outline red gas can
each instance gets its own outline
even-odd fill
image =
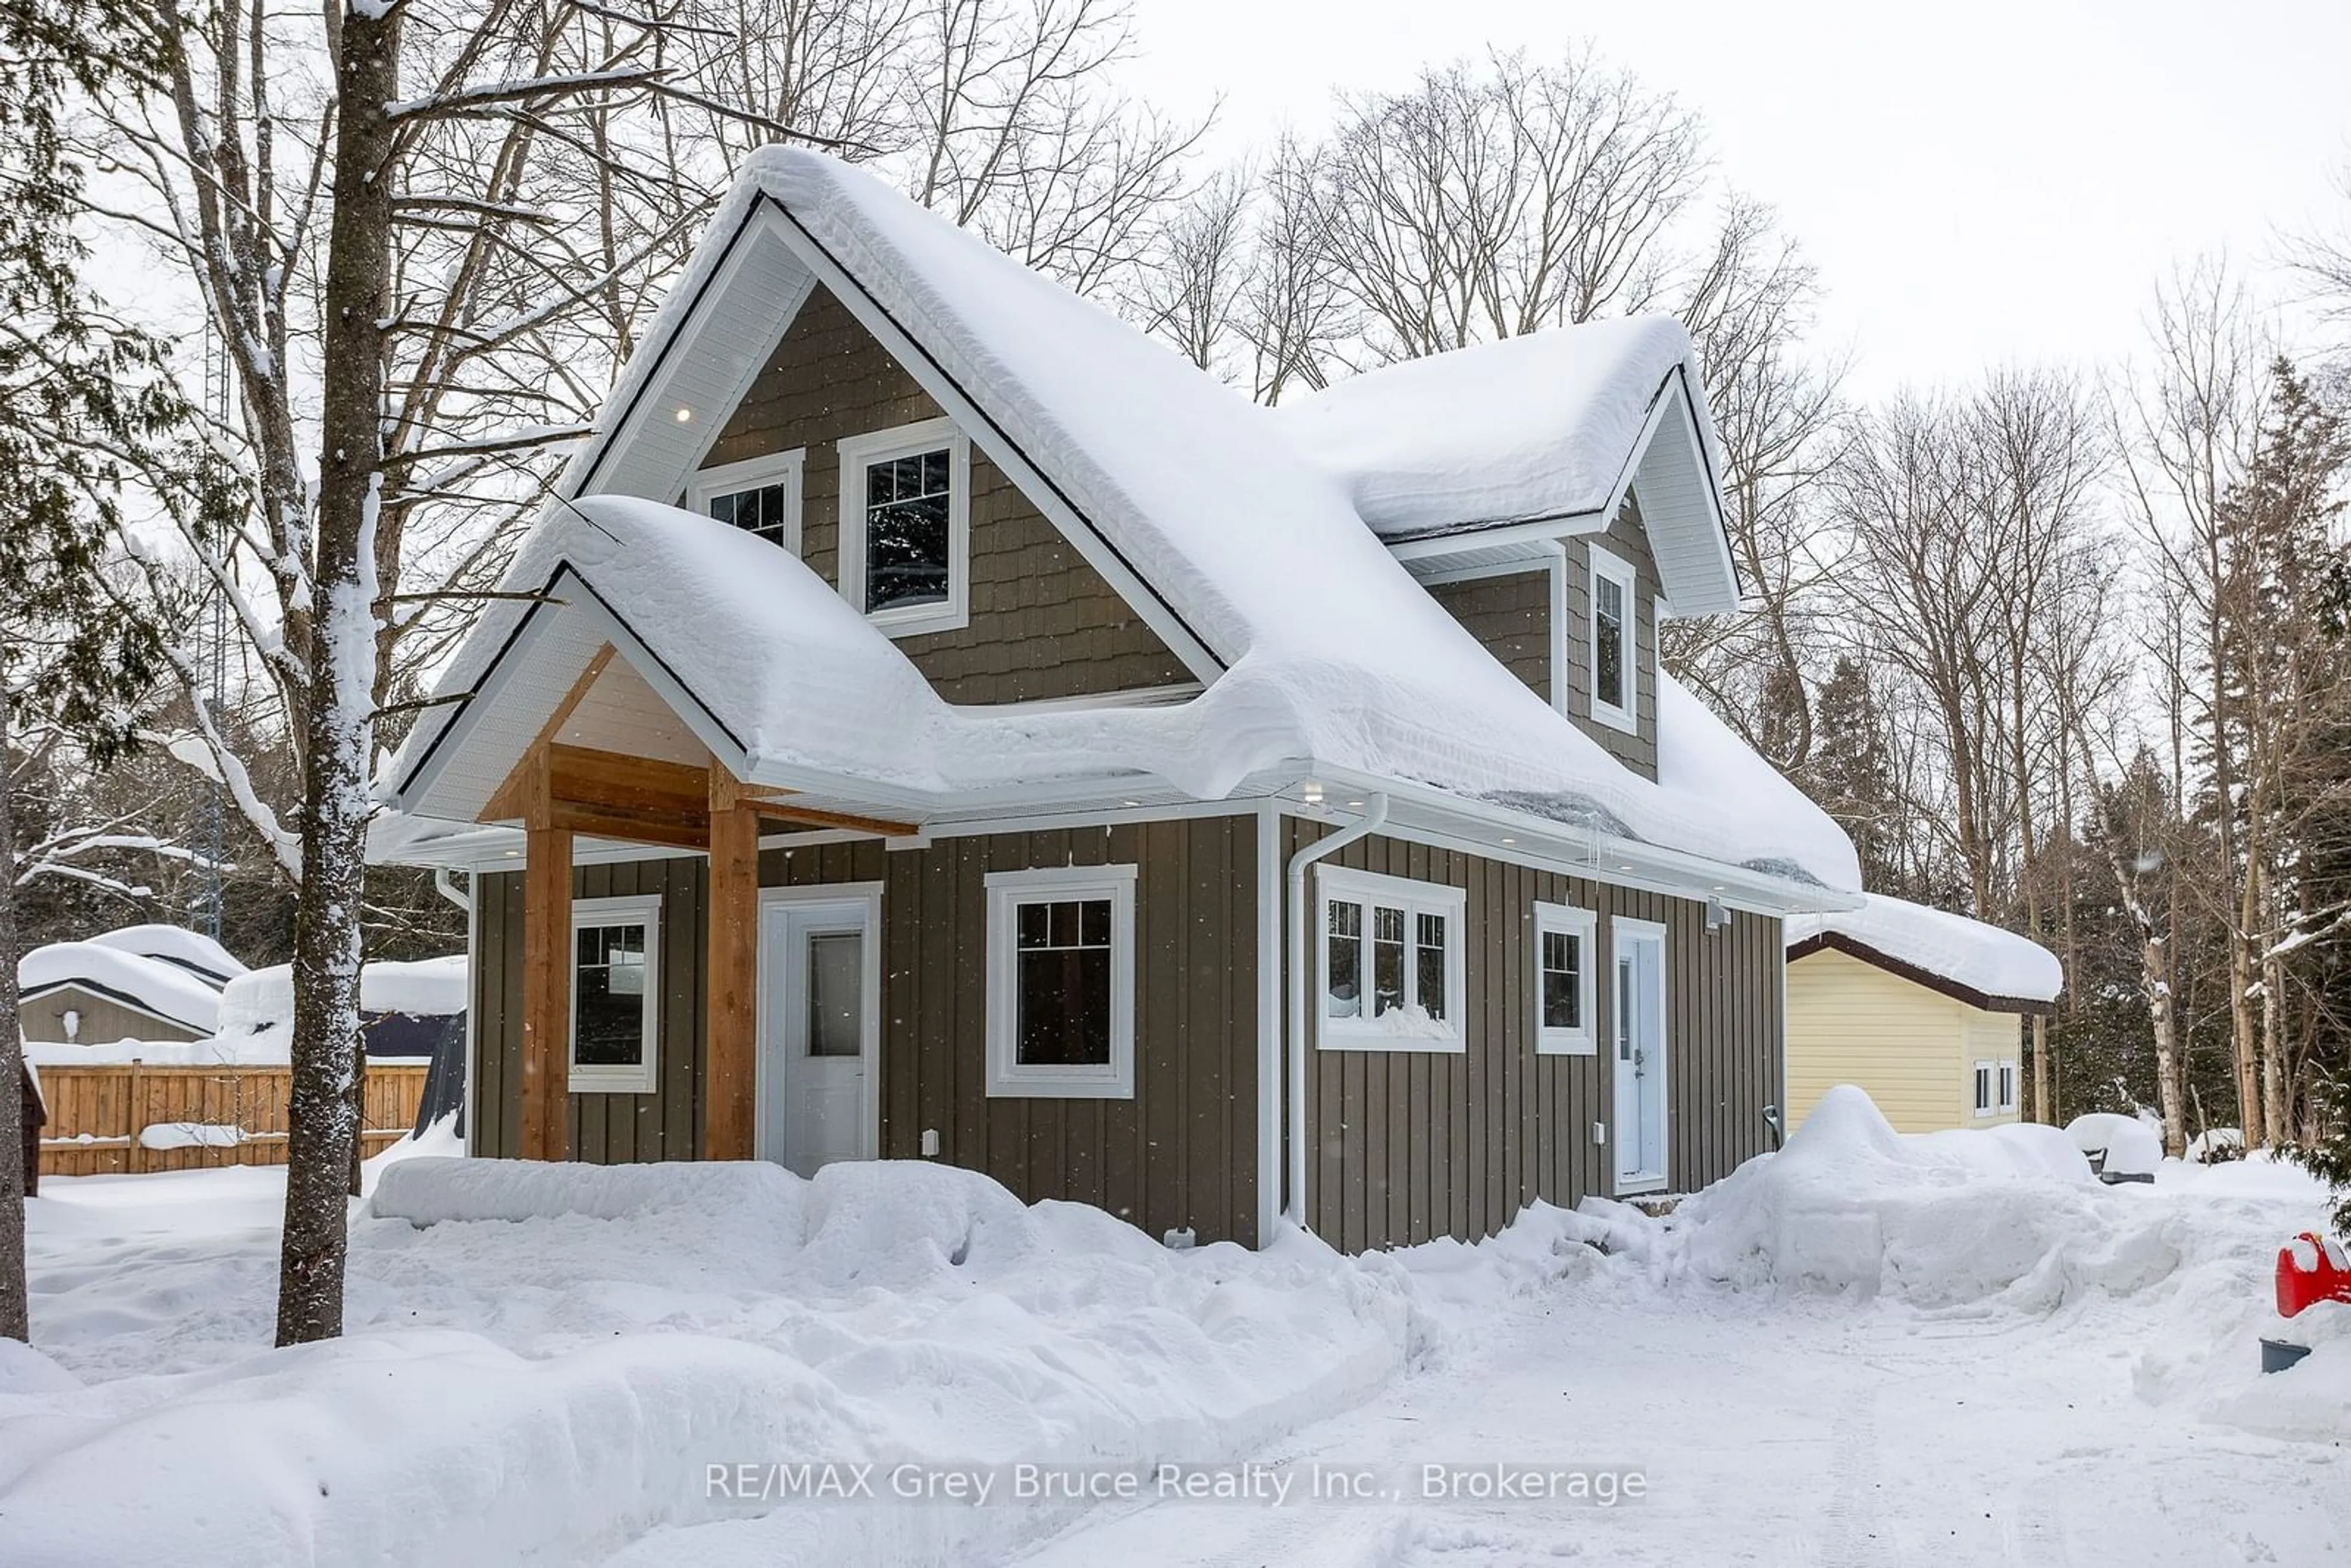
[[[2279,1251],[2274,1289],[2279,1316],[2290,1319],[2314,1303],[2325,1301],[2351,1301],[2351,1261],[2337,1240],[2306,1231]]]

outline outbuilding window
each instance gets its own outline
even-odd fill
[[[1589,549],[1591,710],[1593,720],[1628,732],[1638,728],[1635,708],[1637,680],[1637,629],[1635,607],[1638,576],[1631,565],[1594,546]]]
[[[1532,963],[1537,1051],[1541,1054],[1592,1055],[1596,1051],[1592,1026],[1593,943],[1597,917],[1594,911],[1541,902],[1534,904],[1535,946]]]
[[[1320,1043],[1324,1048],[1458,1051],[1463,1049],[1465,893],[1462,889],[1326,866],[1319,872],[1322,902],[1320,988],[1322,999]]]
[[[706,468],[696,472],[688,487],[688,507],[747,532],[797,554],[800,547],[804,448]]]
[[[985,880],[988,907],[988,1093],[999,1097],[1132,1098],[1134,1091],[1135,866],[1075,867],[991,873]]]
[[[657,1088],[660,899],[658,895],[576,900],[572,906],[571,1040],[569,1086],[572,1092],[650,1093]]]
[[[969,445],[952,422],[943,418],[843,440],[840,444],[840,591],[878,626],[893,635],[960,629],[968,622]]]
[[[2017,1092],[2018,1064],[2011,1061],[2002,1061],[1998,1066],[1998,1110],[2004,1113],[2015,1112],[2018,1108]]]
[[[1978,1061],[1973,1067],[1973,1113],[1980,1118],[1994,1114],[1994,1083],[1995,1063],[1989,1061]]]

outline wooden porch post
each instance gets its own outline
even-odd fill
[[[712,1159],[754,1158],[758,906],[758,814],[725,768],[714,762],[709,774],[708,931],[706,1020],[706,1071],[702,1157]]]
[[[524,898],[524,974],[520,1154],[525,1159],[564,1160],[568,1151],[568,1087],[570,1027],[572,831],[534,824],[528,828]]]

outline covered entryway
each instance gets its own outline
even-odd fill
[[[874,1158],[879,1155],[880,967],[880,888],[875,885],[767,889],[761,895],[758,1155],[805,1176],[836,1160]]]
[[[1667,1077],[1664,946],[1665,927],[1655,923],[1619,917],[1613,922],[1614,981],[1613,1059],[1616,1193],[1620,1196],[1658,1190],[1667,1185],[1668,1166],[1667,1097]]]

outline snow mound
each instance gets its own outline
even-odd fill
[[[361,978],[361,1009],[368,1013],[402,1013],[429,1017],[458,1014],[466,1011],[468,967],[465,954],[413,961],[378,961],[363,965]]]
[[[514,1223],[575,1216],[599,1219],[641,1218],[663,1214],[738,1213],[757,1208],[798,1217],[807,1183],[780,1166],[762,1162],[675,1162],[608,1166],[487,1158],[421,1156],[402,1161],[385,1171],[369,1205],[371,1217],[405,1220],[413,1226],[492,1221]]]
[[[2026,937],[1965,916],[1881,894],[1866,894],[1860,909],[1828,914],[1791,915],[1782,930],[1789,947],[1832,934],[1876,954],[1938,977],[1997,1002],[2047,1002],[2057,998],[2065,982],[2061,963],[2053,953]]]
[[[1832,1089],[1780,1154],[1760,1157],[1683,1205],[1676,1217],[1681,1256],[1695,1272],[1736,1285],[1884,1295],[1933,1307],[2001,1298],[2026,1311],[2053,1307],[2085,1287],[2133,1291],[2170,1273],[2179,1255],[2165,1227],[2118,1227],[2097,1206],[2113,1198],[2093,1181],[2085,1160],[2052,1144],[2044,1129],[2005,1128],[1906,1136],[1894,1131],[1864,1091],[1844,1084]]]
[[[2104,1151],[2103,1171],[2105,1175],[2153,1175],[2164,1160],[2159,1131],[2134,1117],[2113,1113],[2093,1113],[2077,1118],[2065,1127],[2065,1134],[2085,1155]]]
[[[220,984],[246,971],[246,967],[213,937],[195,931],[162,924],[143,924],[120,928],[87,938],[90,943],[173,964]]]

